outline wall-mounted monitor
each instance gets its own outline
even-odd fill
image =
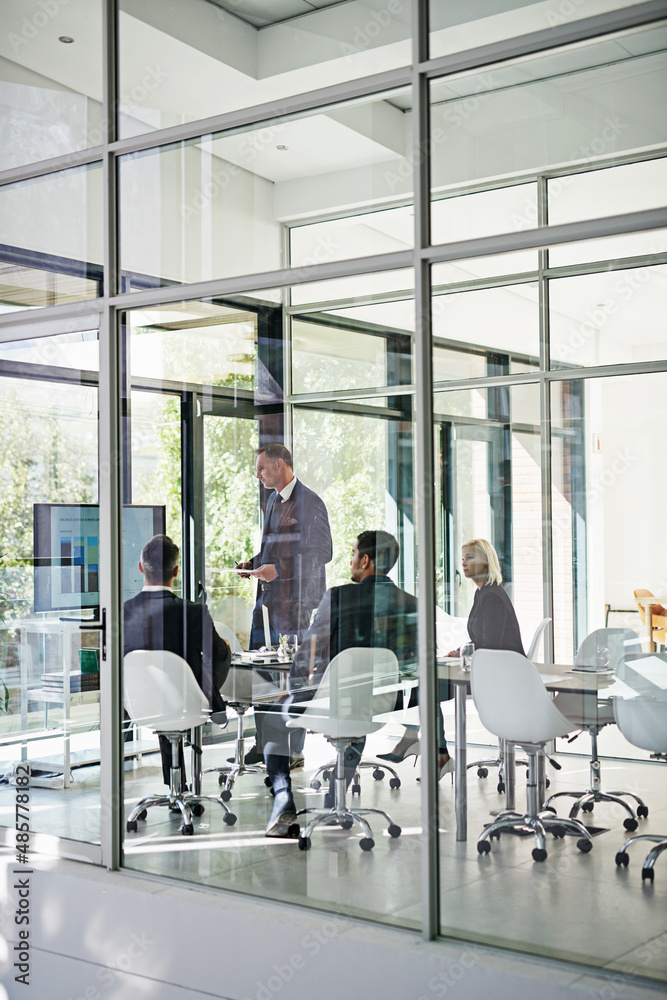
[[[77,612],[83,609],[98,609],[100,604],[99,583],[99,506],[94,504],[36,503],[34,509],[34,612]],[[166,515],[164,506],[125,505],[123,509],[122,532],[123,574],[123,599],[126,600],[141,591],[144,580],[137,566],[142,548],[153,535],[166,533]]]

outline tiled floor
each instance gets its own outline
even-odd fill
[[[531,860],[532,837],[502,836],[488,856],[478,856],[475,839],[492,811],[502,806],[493,771],[484,781],[469,772],[469,839],[462,843],[455,840],[454,792],[449,775],[440,782],[441,908],[443,932],[454,936],[607,967],[622,975],[637,974],[657,978],[667,978],[667,856],[659,860],[654,884],[641,883],[641,863],[647,848],[641,843],[630,849],[630,868],[617,870],[613,859],[625,838],[619,806],[600,804],[586,820],[607,830],[595,837],[593,851],[583,856],[571,838],[548,843],[548,861],[538,865]],[[223,824],[223,810],[212,803],[196,822],[193,838],[179,835],[180,819],[156,808],[125,841],[125,864],[137,870],[318,907],[410,927],[419,927],[421,898],[421,834],[418,771],[407,762],[398,766],[402,788],[390,791],[387,780],[374,781],[369,771],[363,771],[361,805],[385,809],[404,831],[396,841],[388,837],[379,817],[371,820],[377,845],[371,853],[359,849],[360,829],[320,828],[309,852],[300,852],[296,841],[273,842],[263,835],[273,801],[260,776],[245,776],[237,783],[230,806],[239,818],[233,828]],[[34,789],[35,820],[71,837],[100,824],[96,768],[79,770],[66,807],[63,791]],[[617,760],[603,763],[603,773],[616,788],[630,788],[645,799],[651,811],[638,832],[667,832],[667,803],[664,764]],[[320,805],[323,794],[310,789],[308,779],[318,764],[330,758],[330,748],[320,737],[309,735],[306,747],[308,770],[293,772],[297,805]],[[126,772],[126,811],[143,795],[161,788],[159,757],[152,754]],[[586,757],[560,754],[561,772],[550,770],[551,792],[566,788],[584,788],[589,769]],[[227,745],[205,748],[205,765],[222,763],[230,752]],[[385,749],[391,744],[382,732],[369,740],[369,752]],[[6,821],[5,812],[14,789],[0,790],[0,822]],[[204,778],[204,792],[217,794],[217,775],[211,773]],[[523,799],[523,769],[517,777],[517,804]],[[560,799],[560,813],[565,814],[572,800]],[[481,756],[479,748],[469,747],[469,760]]]

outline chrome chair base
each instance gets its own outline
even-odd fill
[[[228,703],[237,713],[237,734],[235,744],[235,758],[233,763],[204,769],[201,774],[216,772],[219,776],[218,783],[223,786],[220,797],[224,803],[232,798],[232,791],[235,781],[244,774],[255,774],[262,773],[263,769],[257,766],[245,764],[245,753],[244,718],[249,706],[242,704],[237,704],[230,702]]]
[[[308,808],[298,811],[298,816],[311,814],[299,838],[299,850],[308,851],[311,846],[311,836],[316,827],[323,825],[339,825],[344,829],[350,829],[355,822],[360,826],[364,835],[360,842],[360,848],[364,851],[370,851],[375,845],[372,829],[365,816],[378,815],[386,819],[388,832],[391,838],[400,837],[401,829],[385,811],[378,809],[348,809],[346,802],[346,787],[344,753],[350,741],[345,739],[328,739],[336,748],[338,761],[333,765],[336,775],[334,784],[335,794],[334,806],[330,809],[316,809]],[[323,770],[332,765],[325,765]]]
[[[627,852],[628,847],[632,844],[639,841],[652,842],[656,844],[649,852],[644,860],[642,868],[642,881],[647,879],[652,882],[654,878],[654,869],[655,863],[658,857],[663,851],[667,850],[667,836],[661,835],[642,834],[627,839],[616,856],[615,861],[618,867],[627,867],[629,860],[629,856]]]
[[[384,762],[380,763],[362,760],[357,765],[351,786],[351,794],[361,794],[361,781],[360,768],[373,768],[373,778],[378,781],[383,779],[387,770],[392,776],[389,782],[389,786],[392,790],[400,788],[401,781],[395,769]],[[320,766],[310,779],[309,786],[315,790],[320,790],[323,780],[328,782],[338,763],[334,760]]]
[[[138,831],[138,822],[147,818],[148,809],[158,806],[178,807],[183,821],[180,832],[185,835],[194,835],[193,816],[203,815],[205,801],[215,802],[223,808],[225,814],[223,820],[228,825],[234,825],[237,818],[228,808],[223,799],[213,796],[181,791],[181,772],[179,764],[179,751],[183,741],[183,733],[161,733],[171,742],[172,762],[170,777],[170,788],[168,794],[155,794],[143,797],[131,812],[126,822],[127,833]]]

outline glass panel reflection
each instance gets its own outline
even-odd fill
[[[50,340],[3,344],[0,386],[0,424],[3,442],[0,549],[0,770],[5,780],[0,789],[0,809],[4,826],[15,827],[16,779],[22,768],[30,767],[30,827],[32,832],[100,843],[100,633],[96,628],[100,598],[98,478],[98,449],[97,334],[82,334],[63,368],[64,340],[75,341],[80,335],[59,338],[56,350]],[[87,372],[78,367],[85,358]]]
[[[414,751],[419,724],[416,672],[416,600],[412,404],[410,395],[353,397],[354,382],[365,367],[376,365],[381,382],[409,380],[411,337],[405,355],[393,332],[341,313],[366,308],[341,297],[340,314],[328,316],[331,339],[351,349],[332,379],[333,351],[313,379],[326,392],[334,383],[347,389],[343,400],[295,405],[287,422],[284,407],[284,339],[290,313],[276,300],[269,317],[266,294],[259,291],[238,303],[184,302],[168,308],[127,312],[124,317],[131,405],[125,408],[126,500],[165,505],[167,532],[177,547],[155,538],[142,554],[143,580],[125,606],[124,704],[144,751],[141,762],[125,772],[125,865],[134,868],[416,927],[420,912],[418,786],[413,772],[400,777],[392,758],[403,760],[400,733]],[[203,723],[201,759],[179,749],[177,737],[165,736],[166,716],[155,702],[142,704],[145,672],[161,676],[175,669],[187,671],[200,707],[191,721]],[[217,377],[231,350],[236,354],[239,322],[257,334],[257,352],[231,380]],[[385,875],[372,887],[361,875],[367,853],[373,849],[389,869],[399,895],[387,892]],[[311,318],[293,318],[292,341],[320,328]],[[367,340],[372,344],[372,359],[356,348]],[[186,618],[188,640],[172,626]],[[339,782],[331,778],[338,754],[342,763]],[[231,721],[222,729],[221,696]],[[184,768],[191,793],[181,787]],[[293,721],[282,715],[289,704]],[[289,288],[276,298],[289,300]]]

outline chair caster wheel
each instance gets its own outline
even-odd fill
[[[237,819],[236,815],[228,811],[223,818],[224,823],[230,826],[232,826],[236,823]]]
[[[225,788],[220,794],[220,798],[223,802],[227,802],[231,799],[232,795],[231,791]]]
[[[136,820],[132,821],[128,820],[126,825],[127,833],[133,832],[137,832],[138,825]]]
[[[311,837],[300,836],[298,842],[299,850],[304,851],[308,851],[311,846]]]
[[[388,828],[388,832],[391,838],[398,838],[402,832],[401,827],[395,824],[391,824]]]
[[[190,808],[194,816],[201,816],[205,811],[205,807],[200,803],[196,803]]]
[[[577,848],[583,853],[589,853],[592,849],[592,841],[585,838],[583,838],[577,841]]]
[[[184,824],[181,828],[182,835],[187,836],[192,836],[194,833],[194,828],[192,824]]]
[[[148,810],[144,809],[137,815],[137,820],[141,820],[142,821],[146,819],[147,817],[147,811]]]
[[[292,839],[300,839],[300,824],[296,823],[290,826],[288,830],[288,837]]]
[[[477,776],[480,778],[486,778],[488,775],[488,769],[485,767],[481,767],[477,769]]]
[[[618,867],[627,867],[629,863],[629,854],[625,851],[618,851],[615,857],[615,862]]]
[[[489,835],[489,839],[491,840],[495,839],[499,841],[500,841],[500,832],[499,830],[495,830]]]
[[[499,781],[497,785],[497,790],[499,794],[501,794],[505,792],[505,784],[503,781]]]
[[[547,776],[545,779],[545,787],[548,788],[549,788],[551,783],[549,778]]]
[[[482,855],[489,854],[491,849],[490,843],[487,841],[482,841],[477,843],[477,848],[478,854]]]
[[[361,787],[360,784],[353,784],[351,788],[352,794],[360,795],[361,791]]]
[[[400,779],[391,777],[389,784],[390,789],[394,790],[400,788],[401,784]]]
[[[269,788],[272,787],[272,783],[271,779],[268,775],[264,778],[264,782],[265,786]]]
[[[353,825],[353,821],[348,819],[341,821],[340,825],[342,829],[347,830],[351,829]]]
[[[649,814],[649,810],[647,806],[643,805],[638,806],[636,811],[639,818],[647,818]]]
[[[551,832],[555,840],[556,839],[561,839],[565,837],[566,833],[565,828],[559,826],[555,826],[551,828]]]
[[[322,772],[322,777],[324,781],[329,781],[329,780],[331,776],[331,771],[327,769]]]
[[[374,839],[370,838],[362,838],[359,843],[362,851],[367,852],[372,850],[375,845]]]
[[[538,848],[534,848],[532,852],[532,857],[535,862],[544,862],[547,857],[547,851],[543,849]]]
[[[312,779],[310,782],[310,787],[316,791],[320,789],[321,787],[321,783],[320,781],[316,779]]]
[[[218,784],[221,786],[225,784],[226,782],[226,774],[224,773],[220,773],[218,777]]]
[[[633,818],[626,818],[623,823],[624,827],[627,831],[632,832],[636,830],[638,826],[637,820]]]
[[[589,802],[582,804],[581,809],[582,811],[588,813],[592,812],[594,808],[594,803],[590,802]]]
[[[654,877],[654,872],[653,868],[646,867],[642,869],[642,881],[647,880],[653,883]]]
[[[381,780],[385,777],[385,772],[379,768],[375,768],[372,773],[372,775],[375,780]]]

